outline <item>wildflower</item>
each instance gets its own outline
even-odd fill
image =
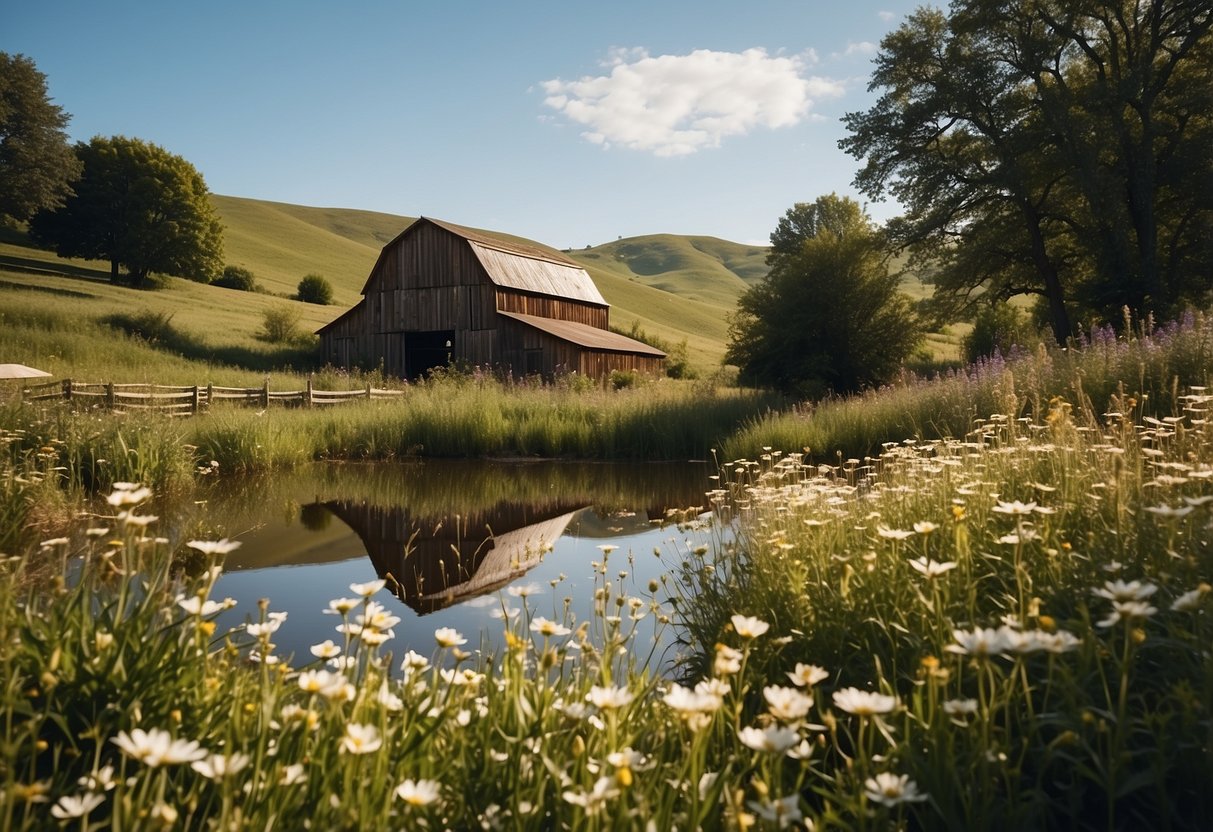
[[[1149,506],[1144,508],[1144,510],[1159,517],[1167,519],[1179,519],[1191,513],[1195,508],[1191,505],[1187,505],[1180,507],[1173,507],[1167,504],[1163,504],[1158,506]]]
[[[1024,503],[1020,501],[1016,501],[1008,502],[998,501],[996,505],[992,507],[992,512],[1016,516],[1021,516],[1030,515],[1037,508],[1037,504],[1033,502]]]
[[[361,603],[360,599],[345,598],[331,599],[328,605],[328,609],[323,611],[327,614],[338,614],[345,615]]]
[[[918,802],[926,800],[928,796],[919,792],[916,783],[909,779],[908,775],[896,775],[885,771],[865,780],[865,793],[867,798],[872,801],[890,807],[907,802]]]
[[[734,629],[743,639],[752,639],[762,635],[769,629],[769,624],[755,617],[751,617],[734,614],[731,618],[731,622]]]
[[[1081,639],[1067,631],[1058,631],[1054,633],[1041,633],[1037,636],[1042,648],[1049,653],[1060,654],[1072,651],[1081,645]]]
[[[113,507],[132,505],[136,505],[145,501],[153,495],[150,488],[137,486],[131,483],[114,483],[114,491],[106,497],[106,502]]]
[[[955,562],[947,562],[941,563],[925,557],[909,561],[909,565],[929,579],[933,579],[942,575],[959,565]]]
[[[701,800],[705,800],[719,777],[719,772],[705,772],[701,777],[698,783],[698,793]]]
[[[600,710],[611,710],[625,707],[633,701],[634,695],[625,687],[608,686],[608,687],[593,686],[585,698]]]
[[[222,780],[225,776],[237,773],[248,765],[250,759],[246,754],[237,753],[230,756],[215,754],[201,760],[196,760],[191,763],[191,768],[206,778],[216,781]]]
[[[0,792],[5,798],[11,796],[14,801],[29,803],[44,803],[49,802],[50,780],[43,780],[25,784],[19,782],[14,784],[11,793]]]
[[[364,598],[368,598],[383,589],[386,584],[386,580],[380,579],[364,583],[353,583],[349,585],[351,592]]]
[[[229,553],[242,545],[241,541],[234,541],[224,538],[217,541],[207,541],[195,540],[187,542],[187,546],[195,549],[203,554],[211,555],[216,554],[225,554]]]
[[[283,707],[281,711],[281,716],[284,721],[289,722],[299,722],[303,723],[307,730],[314,731],[319,727],[320,715],[317,711],[294,704],[290,704]]]
[[[772,800],[766,799],[760,802],[750,800],[747,805],[762,819],[776,824],[779,829],[784,829],[791,825],[801,823],[803,816],[799,804],[799,795],[793,794],[786,797]]]
[[[983,658],[995,655],[1001,655],[1006,652],[1010,646],[1006,637],[1007,629],[996,630],[989,628],[975,628],[969,632],[958,630],[953,630],[953,637],[957,643],[946,646],[945,650],[952,653]]]
[[[172,806],[162,802],[158,802],[151,810],[150,814],[151,818],[159,822],[161,826],[167,829],[174,826],[179,816],[178,810]]]
[[[694,719],[697,717],[710,714],[718,710],[723,704],[723,698],[702,685],[689,689],[674,682],[662,698],[662,702],[678,714],[680,718],[689,721],[694,720],[696,725],[702,727],[701,723],[707,721]]]
[[[335,657],[341,653],[341,648],[336,645],[330,638],[323,642],[310,647],[310,652],[318,658],[329,659]]]
[[[561,794],[564,800],[583,809],[587,815],[595,815],[603,809],[607,801],[619,795],[618,789],[613,788],[614,778],[603,776],[596,781],[591,791],[578,791],[566,790]]]
[[[797,663],[794,670],[786,674],[793,683],[799,687],[810,687],[828,678],[830,674],[825,669],[815,665],[808,665],[801,663]]]
[[[1182,612],[1190,612],[1198,609],[1203,598],[1207,594],[1213,589],[1206,583],[1202,583],[1195,589],[1180,595],[1171,605],[1171,610]]]
[[[382,742],[376,726],[350,723],[346,725],[346,731],[341,742],[341,751],[356,754],[364,754],[373,752],[381,748]]]
[[[797,744],[800,739],[798,732],[785,726],[770,726],[764,729],[748,727],[739,730],[737,736],[741,743],[754,750],[769,753],[783,753]]]
[[[280,627],[282,621],[286,616],[285,612],[280,614],[272,615],[263,622],[252,622],[247,624],[245,628],[248,635],[255,637],[268,636],[276,632]]]
[[[442,678],[447,684],[458,686],[477,686],[485,679],[485,675],[469,668],[464,668],[459,670],[447,669],[443,669],[439,672]]]
[[[380,687],[376,699],[386,710],[393,712],[399,712],[403,710],[404,706],[403,700],[397,695],[391,691],[386,681]]]
[[[833,692],[833,701],[835,706],[849,713],[862,716],[890,713],[896,708],[898,703],[895,697],[867,691],[863,691],[853,687]]]
[[[163,764],[179,764],[201,759],[206,756],[206,751],[200,748],[198,742],[175,739],[166,731],[155,729],[148,731],[136,728],[129,733],[121,732],[110,740],[129,756],[142,762],[150,767],[157,767]]]
[[[972,715],[976,714],[978,709],[978,702],[974,699],[954,699],[948,701],[943,704],[943,709],[946,714],[954,719],[963,720]]]
[[[929,521],[921,521],[913,523],[913,529],[917,534],[926,535],[931,533],[937,529],[938,525]]]
[[[69,795],[63,796],[50,810],[53,817],[62,820],[84,817],[104,802],[104,796],[90,792],[78,797]]]
[[[467,640],[458,632],[452,628],[446,627],[435,629],[435,638],[439,646],[444,648],[461,646],[467,643]]]
[[[343,678],[326,670],[310,670],[300,673],[297,682],[301,690],[308,693],[318,693]]]
[[[423,671],[429,667],[429,660],[423,656],[410,649],[405,655],[404,659],[401,666],[402,671],[410,672]]]
[[[303,764],[292,764],[285,767],[280,774],[279,785],[293,785],[300,784],[306,781],[305,769]]]
[[[537,616],[532,621],[530,625],[530,630],[546,637],[556,636],[557,637],[569,635],[571,632],[570,628],[541,616]]]
[[[116,787],[117,782],[114,778],[114,769],[112,765],[107,765],[100,769],[83,776],[78,779],[77,784],[83,787],[90,791],[108,791],[112,790]]]
[[[514,597],[525,598],[538,593],[541,591],[541,587],[535,582],[530,582],[526,583],[507,587],[507,593]]]
[[[727,676],[740,672],[742,655],[739,651],[718,642],[715,648],[715,657],[713,665],[714,673],[718,676]]]
[[[406,779],[396,787],[395,794],[407,804],[411,806],[425,806],[435,802],[440,798],[441,785],[437,781],[424,779],[414,780]]]
[[[368,602],[365,612],[356,617],[356,622],[364,627],[368,627],[380,630],[389,630],[401,621],[399,617],[392,614],[382,605],[376,602]]]
[[[190,597],[178,596],[176,600],[179,606],[190,615],[202,617],[208,617],[222,611],[226,608],[225,603],[208,600],[204,600],[200,597],[195,595]]]
[[[914,532],[909,530],[894,529],[890,529],[886,527],[880,526],[877,529],[877,533],[881,538],[895,540],[903,540],[913,536]]]
[[[1123,620],[1127,622],[1150,617],[1157,612],[1156,608],[1143,601],[1113,601],[1113,611],[1108,616],[1096,625],[1103,628],[1109,628]]]
[[[1155,593],[1159,587],[1155,585],[1135,580],[1128,582],[1118,579],[1105,582],[1104,587],[1093,590],[1093,594],[1114,601],[1144,601]]]
[[[762,691],[767,704],[769,713],[778,720],[785,722],[796,722],[803,719],[807,714],[813,702],[812,696],[808,696],[802,693],[798,689],[779,686],[765,686]]]
[[[94,644],[97,652],[103,651],[113,644],[114,640],[114,636],[111,632],[104,630],[98,630],[94,635]]]

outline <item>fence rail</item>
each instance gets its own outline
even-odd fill
[[[62,400],[79,402],[120,412],[155,411],[174,416],[191,416],[208,409],[212,403],[220,401],[266,409],[272,406],[319,407],[360,400],[390,399],[404,395],[404,391],[376,388],[368,384],[364,388],[345,390],[317,390],[309,378],[303,390],[271,390],[268,381],[260,387],[223,387],[210,384],[203,386],[83,382],[70,379],[23,386],[21,390],[22,401],[29,402]]]

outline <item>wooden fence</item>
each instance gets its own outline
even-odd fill
[[[404,391],[375,388],[368,384],[365,388],[333,391],[315,389],[309,377],[305,389],[280,391],[270,389],[268,381],[261,387],[242,388],[207,385],[180,386],[149,384],[125,384],[82,382],[69,379],[21,387],[21,397],[24,402],[59,400],[122,412],[155,411],[172,416],[191,416],[208,409],[212,403],[222,401],[265,409],[277,404],[300,407],[315,407],[360,400],[387,399],[404,395]]]

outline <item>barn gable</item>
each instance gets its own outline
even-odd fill
[[[583,267],[563,255],[510,239],[422,217],[384,247],[363,288],[363,301],[318,331],[327,360],[336,365],[381,364],[386,371],[410,378],[452,361],[505,370],[517,374],[573,371],[600,376],[616,368],[659,373],[665,354],[645,344],[609,331],[609,306]]]

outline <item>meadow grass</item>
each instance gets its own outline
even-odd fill
[[[210,596],[228,541],[190,541],[174,559],[143,507],[151,493],[130,483],[116,488],[77,551],[64,539],[45,540],[39,556],[4,560],[0,580],[0,824],[7,828],[267,828],[418,828],[605,829],[664,828],[969,829],[1205,829],[1212,819],[1213,665],[1208,528],[1213,502],[1213,442],[1208,417],[1213,396],[1181,393],[1181,414],[1168,420],[1096,419],[1056,399],[1041,422],[995,413],[960,440],[900,443],[866,465],[819,466],[776,452],[722,466],[711,514],[685,521],[663,553],[671,571],[639,592],[626,579],[634,554],[600,546],[593,616],[577,622],[531,588],[501,595],[505,647],[497,655],[475,649],[476,635],[437,630],[432,655],[388,656],[380,647],[398,618],[376,600],[385,582],[352,586],[329,604],[336,634],[304,656],[277,656],[273,634],[290,625],[267,598],[233,632],[217,633],[211,620],[228,603]],[[653,641],[671,626],[686,650],[672,678],[661,678],[649,662]]]

